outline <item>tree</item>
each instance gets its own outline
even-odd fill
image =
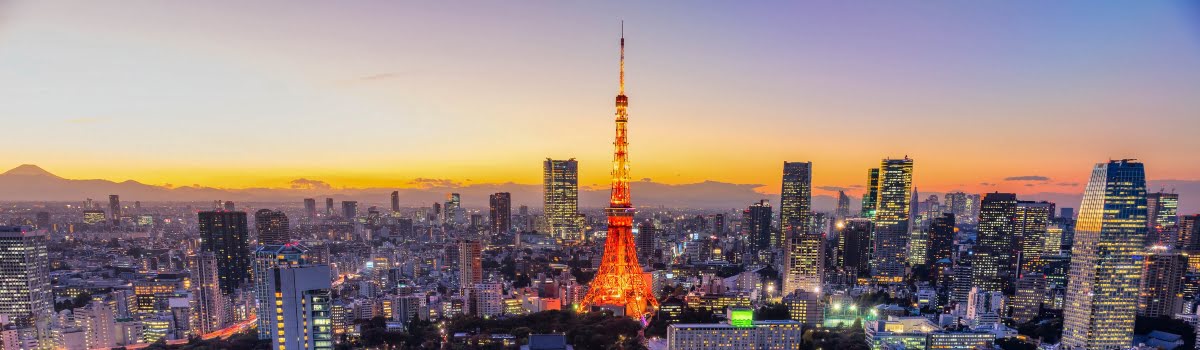
[[[767,304],[754,311],[754,320],[786,320],[790,319],[790,314],[786,305],[778,303],[771,304]]]

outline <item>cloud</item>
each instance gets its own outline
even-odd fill
[[[1057,186],[1072,187],[1078,186],[1081,185],[1077,182],[1061,182],[1056,184]]]
[[[980,185],[985,186],[994,186],[997,184],[986,182],[981,182]]]
[[[107,118],[93,117],[82,117],[78,118],[73,118],[64,120],[68,123],[73,124],[91,124],[103,122],[108,120]]]
[[[840,191],[845,191],[850,190],[851,187],[831,186],[816,186],[817,189],[827,191],[833,192]]]
[[[358,78],[357,80],[364,81],[378,81],[394,79],[400,75],[391,71],[386,73],[382,73],[364,76]]]
[[[1031,175],[1026,175],[1024,176],[1015,176],[1007,177],[1003,180],[1008,181],[1048,181],[1051,179],[1045,176]]]
[[[327,190],[333,187],[325,181],[316,180],[312,180],[304,178],[299,178],[289,182],[289,186],[291,189],[308,190]]]
[[[462,185],[461,183],[448,179],[420,178],[416,178],[408,182],[408,184],[415,186],[419,188],[426,188],[424,189],[439,187],[457,187]]]

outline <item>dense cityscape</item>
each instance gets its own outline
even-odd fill
[[[81,192],[75,201],[0,199],[0,350],[83,349],[533,349],[1061,350],[1200,350],[1200,213],[1180,204],[1181,192],[1147,184],[1158,163],[1134,159],[1093,159],[1091,169],[1074,169],[1083,179],[1081,200],[1057,201],[1013,191],[923,192],[914,185],[921,175],[922,154],[890,154],[882,148],[876,161],[863,163],[854,188],[835,188],[831,209],[814,204],[824,180],[813,175],[824,164],[806,159],[776,159],[778,187],[736,207],[640,205],[635,177],[639,164],[671,162],[637,155],[641,118],[626,89],[626,32],[623,21],[614,56],[616,91],[612,143],[589,145],[612,151],[610,164],[587,164],[569,156],[527,160],[528,172],[541,172],[541,198],[519,198],[520,193],[497,191],[479,199],[454,191],[434,203],[420,203],[397,187],[389,196],[333,195],[339,191],[325,184],[328,195],[279,200],[179,199],[143,198],[110,181],[103,199]],[[28,163],[0,175],[18,188],[66,188],[61,177]],[[595,207],[582,202],[581,166],[611,169],[604,185],[608,205]],[[175,192],[203,193],[199,185]]]

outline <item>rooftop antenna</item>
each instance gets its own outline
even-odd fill
[[[623,19],[620,25],[620,62],[619,85],[619,95],[624,95],[624,46],[623,23]]]

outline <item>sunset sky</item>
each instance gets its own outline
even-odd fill
[[[465,183],[539,183],[543,158],[578,158],[583,185],[605,185],[611,156],[619,22],[625,21],[633,178],[673,184],[713,181],[767,185],[761,191],[777,194],[783,161],[814,161],[814,185],[847,187],[865,182],[865,172],[885,157],[913,157],[916,185],[923,190],[1080,192],[1093,164],[1112,158],[1141,158],[1151,179],[1200,180],[1200,4],[1186,1],[890,1],[886,2],[700,1],[641,2],[279,1],[0,1],[0,125],[6,145],[0,169],[30,162],[66,178],[132,179],[146,183],[227,187],[285,187],[296,178],[318,179],[340,187],[410,187],[420,179],[445,179]]]

